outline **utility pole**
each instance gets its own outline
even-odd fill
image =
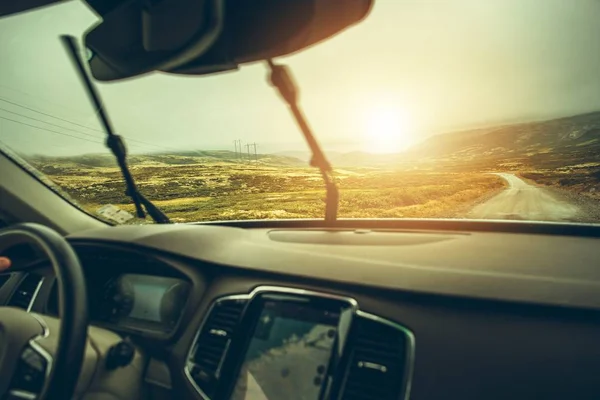
[[[251,160],[250,149],[250,147],[253,145],[249,144],[246,144],[247,152],[248,160]]]
[[[256,162],[258,162],[257,153],[257,145],[258,144],[254,143],[252,145],[254,149],[255,161]]]
[[[235,152],[235,158],[238,159],[242,159],[243,157],[242,147],[242,143],[241,139],[237,139],[239,140],[234,140]]]

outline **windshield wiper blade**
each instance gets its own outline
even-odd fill
[[[106,145],[115,157],[120,169],[126,185],[126,194],[131,198],[136,210],[136,213],[139,218],[145,218],[147,212],[156,223],[169,223],[171,222],[167,216],[138,190],[127,164],[127,152],[125,144],[121,136],[115,134],[100,97],[95,88],[79,55],[79,48],[76,39],[72,36],[62,34],[61,39],[79,75],[98,114],[100,120],[107,134]]]
[[[275,64],[271,59],[267,59],[267,63],[271,71],[269,79],[271,84],[277,88],[283,100],[287,103],[294,118],[304,136],[312,154],[310,164],[311,166],[319,168],[326,188],[326,198],[325,221],[331,223],[335,222],[337,217],[339,198],[339,192],[333,174],[333,169],[317,141],[298,103],[298,90],[296,85],[287,66]]]

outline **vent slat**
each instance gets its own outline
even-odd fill
[[[38,286],[42,279],[42,277],[31,274],[27,274],[19,284],[12,295],[8,303],[9,307],[10,306],[16,307],[24,309],[28,309],[33,299],[33,297]]]
[[[224,356],[229,341],[241,317],[246,301],[237,299],[224,299],[219,301],[214,305],[206,319],[201,330],[198,335],[195,349],[188,360],[192,367],[190,371],[190,375],[200,389],[208,396],[213,396],[216,388],[217,378],[216,374]]]
[[[408,373],[405,369],[406,363],[408,340],[407,334],[402,330],[382,322],[363,317],[357,317],[352,337],[351,352],[345,385],[342,392],[342,400],[396,400],[400,398],[404,387],[404,376]]]
[[[205,347],[203,347],[196,352],[195,360],[202,359],[211,359],[219,361],[222,355],[221,348],[213,348],[209,349]]]

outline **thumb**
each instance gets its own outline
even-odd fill
[[[11,264],[11,262],[9,258],[5,257],[0,257],[0,272],[10,268]]]

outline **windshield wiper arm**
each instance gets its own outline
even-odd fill
[[[106,140],[106,145],[115,157],[120,169],[126,185],[126,194],[131,198],[136,210],[137,217],[144,219],[146,215],[144,209],[156,223],[170,223],[169,218],[157,207],[138,190],[127,164],[127,152],[125,144],[121,136],[115,134],[100,97],[87,73],[83,63],[79,55],[79,48],[76,39],[72,36],[62,35],[61,39],[87,91],[89,96],[97,111],[100,121],[104,127],[107,135]]]
[[[291,75],[287,66],[275,64],[270,58],[267,62],[271,72],[270,77],[270,83],[277,88],[283,99],[288,105],[292,113],[295,120],[303,134],[312,154],[310,164],[311,166],[319,168],[325,184],[326,192],[326,198],[325,221],[332,223],[336,220],[338,211],[339,193],[333,174],[333,169],[317,141],[303,113],[298,104],[298,90]]]

